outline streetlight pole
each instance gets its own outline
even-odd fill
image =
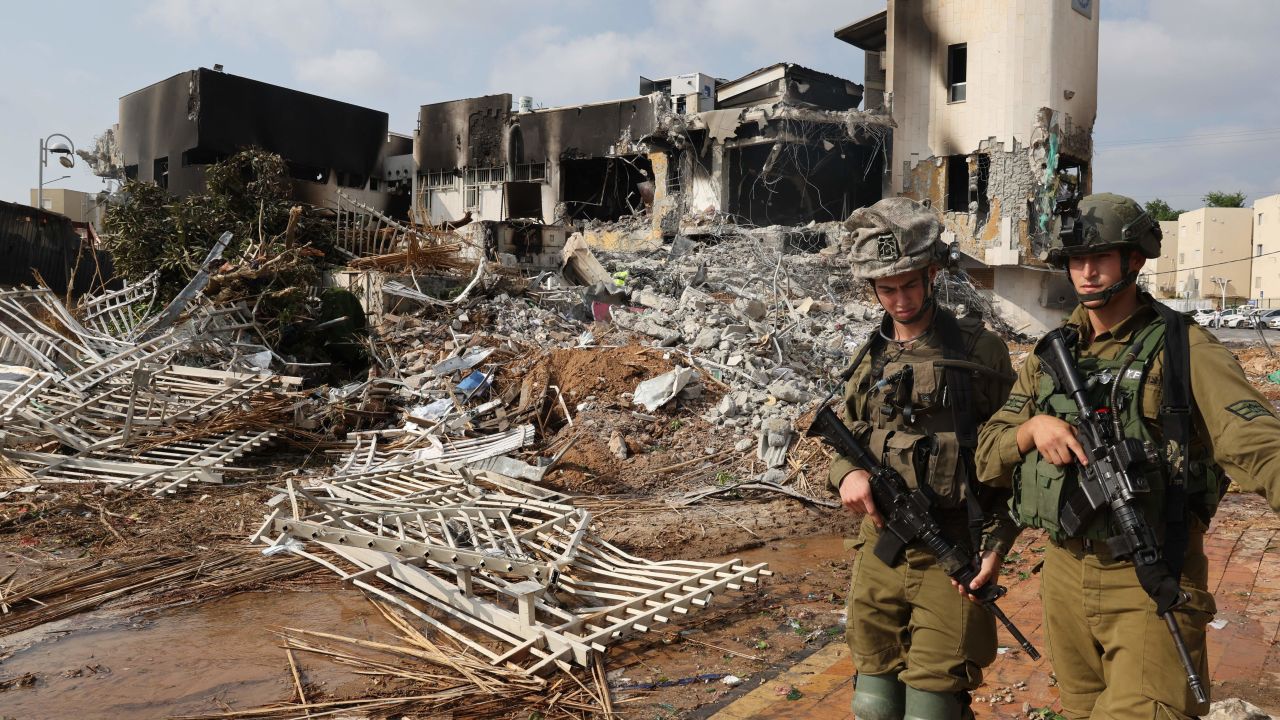
[[[1214,276],[1209,279],[1220,287],[1221,299],[1220,310],[1225,312],[1226,308],[1225,303],[1225,293],[1228,283],[1228,279],[1224,277]]]
[[[69,137],[60,133],[53,133],[40,141],[40,149],[38,167],[38,186],[37,207],[43,211],[43,170],[47,165],[48,153],[60,154],[59,163],[68,168],[74,167],[74,158],[75,146]],[[63,139],[66,143],[49,144],[54,137]]]

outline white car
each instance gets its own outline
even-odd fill
[[[1213,325],[1216,327],[1225,327],[1234,328],[1239,327],[1246,318],[1246,314],[1238,309],[1231,309],[1220,314]]]
[[[1264,309],[1254,316],[1254,327],[1276,327],[1277,321],[1280,321],[1280,309]]]
[[[1211,327],[1215,326],[1219,314],[1217,310],[1200,309],[1195,311],[1192,317],[1197,324]]]

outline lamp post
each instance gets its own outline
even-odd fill
[[[43,169],[47,166],[48,154],[52,153],[60,155],[59,162],[63,167],[70,168],[74,167],[74,155],[75,149],[74,144],[69,137],[60,133],[53,133],[40,141],[40,150],[38,168],[38,198],[37,207],[43,211]],[[61,138],[66,142],[49,143],[55,138]]]
[[[1228,278],[1215,276],[1210,278],[1210,280],[1219,286],[1221,291],[1221,304],[1220,308],[1224,313],[1226,309],[1225,302],[1225,294],[1228,282]]]

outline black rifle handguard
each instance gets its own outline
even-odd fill
[[[897,566],[908,543],[918,542],[937,559],[947,575],[961,585],[1004,626],[1033,660],[1041,655],[998,606],[996,601],[1008,591],[992,580],[975,591],[967,590],[978,572],[973,559],[947,538],[929,511],[929,502],[920,490],[910,490],[903,479],[895,470],[881,464],[838,417],[828,404],[822,405],[805,435],[818,438],[869,472],[873,500],[886,520],[873,554],[889,566]]]
[[[1148,488],[1135,474],[1146,459],[1136,440],[1115,436],[1110,408],[1094,408],[1089,401],[1085,386],[1076,368],[1072,348],[1078,340],[1077,332],[1067,327],[1059,327],[1045,335],[1036,346],[1035,353],[1057,389],[1070,397],[1076,405],[1078,415],[1077,434],[1088,461],[1087,465],[1076,464],[1077,492],[1065,500],[1060,510],[1059,523],[1068,536],[1079,536],[1096,512],[1106,506],[1119,533],[1106,541],[1116,559],[1132,560],[1140,584],[1156,605],[1157,612],[1165,621],[1194,695],[1199,703],[1207,703],[1207,695],[1171,611],[1189,598],[1169,568],[1153,530],[1139,507],[1137,496]]]

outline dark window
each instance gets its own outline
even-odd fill
[[[367,177],[355,173],[339,172],[337,174],[337,184],[344,187],[360,189],[364,188],[368,179]]]
[[[195,165],[207,165],[216,163],[226,159],[227,155],[210,150],[197,147],[193,147],[183,152],[181,159],[182,166],[187,167]]]
[[[967,95],[967,44],[962,43],[948,46],[948,65],[947,69],[948,87],[948,102],[964,102]]]
[[[324,169],[299,163],[288,161],[287,164],[290,176],[294,179],[324,184],[328,182],[328,171]]]
[[[169,185],[169,167],[168,156],[157,158],[153,161],[153,180],[159,187],[167,189]]]
[[[125,175],[126,179],[132,180],[136,180],[138,177],[138,165],[134,164],[132,165],[127,165],[125,168]]]
[[[977,157],[977,171],[974,188],[976,197],[971,197],[971,201],[976,201],[979,215],[984,218],[990,209],[988,194],[990,167],[990,155],[980,153]]]
[[[947,158],[947,165],[946,210],[958,212],[969,212],[969,199],[970,195],[968,158],[964,155],[954,155]]]

